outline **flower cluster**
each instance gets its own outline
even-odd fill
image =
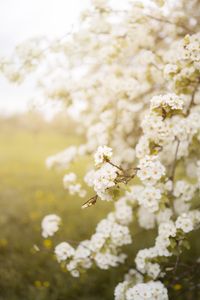
[[[115,181],[118,175],[118,169],[114,166],[113,166],[108,163],[104,163],[100,168],[95,171],[91,171],[85,176],[85,180],[88,185],[94,188],[94,190],[101,199],[107,201],[112,200],[112,197],[110,193],[110,188],[115,186]]]
[[[180,247],[184,240],[181,236],[185,233],[188,233],[196,228],[198,228],[200,224],[200,211],[196,210],[192,210],[187,214],[183,214],[178,217],[175,223],[172,220],[161,222],[158,229],[158,235],[155,242],[155,246],[148,249],[144,249],[139,251],[137,255],[135,260],[138,271],[139,269],[142,273],[146,273],[155,280],[160,274],[161,270],[159,265],[156,263],[151,263],[151,261],[159,257],[169,257],[173,255],[174,243],[179,245]]]
[[[161,194],[160,190],[155,188],[156,187],[150,186],[146,186],[140,193],[138,196],[138,201],[140,205],[147,209],[151,212],[153,212],[158,211],[159,207],[159,202],[161,198]]]
[[[128,274],[126,274],[123,282],[119,283],[115,289],[115,300],[121,300],[125,299],[130,300],[137,299],[146,300],[155,299],[164,300],[168,300],[168,295],[167,290],[164,286],[160,281],[151,281],[144,283],[144,277],[138,272],[132,269],[131,269]]]
[[[103,269],[107,269],[112,266],[113,268],[119,264],[124,262],[127,256],[119,250],[124,245],[130,244],[132,241],[128,227],[119,223],[116,218],[114,214],[109,214],[107,218],[101,221],[98,225],[96,229],[96,233],[92,235],[91,239],[83,241],[79,245],[76,249],[71,246],[67,243],[63,242],[56,246],[55,251],[58,262],[65,261],[67,270],[75,277],[79,276],[81,270],[85,268],[89,268],[95,263],[99,268]]]
[[[192,201],[191,201],[193,198],[197,190],[198,186],[194,184],[191,184],[184,180],[179,180],[177,181],[176,181],[173,192],[174,198],[175,196],[174,202],[174,206],[175,210],[178,214],[182,214],[183,213],[188,212],[191,207]]]
[[[70,147],[61,152],[56,154],[57,155],[49,156],[46,160],[46,164],[47,168],[51,168],[55,167],[62,168],[67,168],[72,161],[76,158],[77,154],[77,147],[73,146]]]
[[[66,259],[71,257],[73,256],[75,251],[74,251],[73,247],[71,247],[67,242],[63,242],[59,244],[58,244],[55,249],[55,254],[57,258],[58,262],[60,262],[66,260]]]
[[[183,108],[184,102],[183,98],[175,94],[171,93],[167,94],[158,96],[154,96],[151,100],[151,108],[154,109],[158,108],[162,108],[166,110],[182,110]]]
[[[139,167],[138,176],[142,182],[151,184],[155,183],[159,180],[160,180],[163,175],[165,175],[165,168],[161,163],[158,157],[159,156],[146,156],[140,160],[138,167]]]
[[[86,193],[86,190],[82,189],[81,185],[80,183],[76,183],[77,178],[76,174],[71,172],[71,173],[66,174],[63,178],[63,180],[64,188],[68,190],[69,194],[73,195],[78,194],[80,198],[81,197],[85,197]]]
[[[110,159],[112,156],[112,149],[106,146],[99,146],[97,150],[97,151],[94,156],[95,160],[95,164],[97,165],[101,164],[105,161]]]
[[[168,297],[167,290],[161,282],[157,281],[151,281],[147,283],[142,283],[138,284],[132,288],[129,288],[126,293],[126,298],[127,300],[138,299],[143,299],[145,300],[150,299],[148,300],[153,299],[168,300]]]
[[[52,236],[58,231],[61,220],[60,217],[54,214],[49,215],[45,216],[43,220],[42,221],[42,225],[41,223],[42,229],[42,236],[45,238],[49,237],[47,236]]]

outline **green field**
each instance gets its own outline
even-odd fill
[[[151,245],[153,232],[143,232],[128,250],[131,255],[126,266],[105,271],[94,269],[89,271],[78,279],[72,278],[56,261],[52,253],[55,244],[65,240],[72,240],[75,246],[78,241],[87,238],[92,234],[97,223],[110,210],[111,205],[107,203],[97,203],[97,205],[86,210],[81,210],[81,204],[85,200],[69,196],[63,188],[62,183],[63,172],[47,170],[44,163],[46,157],[59,151],[71,144],[78,144],[80,140],[73,132],[62,130],[55,126],[28,126],[11,121],[1,121],[0,142],[0,259],[0,300],[108,300],[113,299],[113,290],[117,283],[123,279],[123,275],[134,260],[134,254],[138,249]],[[54,239],[42,240],[40,225],[43,216],[50,213],[55,213],[61,216],[64,222],[61,229]],[[82,160],[72,166],[81,176],[84,171],[84,161]],[[195,239],[196,246],[193,251],[192,255],[197,255],[197,239]],[[36,244],[40,251],[36,251]]]
[[[62,172],[47,170],[44,163],[47,156],[53,154],[71,144],[78,144],[79,138],[72,133],[66,133],[51,126],[45,126],[41,129],[30,128],[10,122],[1,123],[0,142],[0,228],[0,299],[7,300],[35,300],[46,299],[51,300],[72,299],[112,299],[113,289],[117,281],[115,270],[108,272],[91,270],[79,279],[72,278],[66,271],[61,269],[52,254],[53,247],[58,242],[65,240],[73,240],[75,246],[77,242],[90,236],[93,232],[96,224],[108,210],[108,205],[99,203],[97,207],[86,210],[80,208],[84,200],[76,197],[70,197],[62,187]],[[50,213],[55,213],[61,216],[63,220],[63,226],[54,239],[42,240],[40,225],[43,216]],[[80,177],[84,169],[84,163],[80,161],[72,167],[79,171]],[[40,252],[35,251],[34,245],[38,245]]]

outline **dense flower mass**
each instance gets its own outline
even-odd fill
[[[114,201],[114,210],[98,224],[94,234],[75,248],[63,241],[55,247],[55,254],[58,261],[63,263],[72,276],[79,277],[82,271],[95,265],[104,270],[126,262],[126,254],[123,245],[134,246],[136,237],[132,236],[132,227],[139,227],[143,230],[155,229],[157,234],[152,247],[139,250],[135,258],[131,258],[133,264],[122,282],[118,284],[114,292],[115,300],[168,300],[167,288],[162,284],[170,269],[175,273],[183,249],[188,247],[187,233],[200,228],[199,192],[200,183],[200,21],[196,12],[200,10],[199,0],[163,1],[148,1],[143,4],[127,0],[123,10],[117,8],[108,0],[92,0],[91,8],[81,15],[81,28],[62,41],[52,41],[48,48],[48,52],[55,63],[50,66],[42,50],[44,41],[31,41],[18,47],[17,53],[11,61],[7,60],[1,62],[1,70],[11,81],[21,81],[27,73],[36,69],[36,61],[42,63],[45,71],[39,82],[45,96],[52,100],[63,101],[67,109],[67,114],[77,122],[77,131],[84,140],[82,145],[70,147],[47,159],[46,163],[48,168],[57,167],[66,169],[80,156],[94,158],[93,166],[89,162],[83,181],[93,193],[93,197],[83,204],[83,208],[88,207],[101,200]],[[86,190],[79,182],[78,176],[72,172],[66,174],[63,179],[64,188],[71,194],[86,197]],[[45,216],[42,222],[42,237],[52,236],[58,229],[61,219],[55,215]],[[171,269],[165,266],[175,256],[176,262]]]
[[[158,108],[162,108],[166,110],[179,110],[183,109],[184,102],[182,98],[183,97],[178,96],[175,94],[171,93],[171,94],[162,95],[158,96],[154,96],[151,100],[151,108],[154,109]]]

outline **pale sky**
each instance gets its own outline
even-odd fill
[[[15,45],[31,37],[44,35],[52,37],[61,37],[70,30],[71,26],[76,23],[81,10],[88,5],[89,0],[71,0],[73,1],[65,0],[0,0],[0,57],[11,54],[14,49]],[[33,94],[33,88],[31,83],[27,82],[21,86],[14,86],[10,84],[0,75],[0,114],[8,114],[27,110]],[[50,111],[49,105],[46,109]]]

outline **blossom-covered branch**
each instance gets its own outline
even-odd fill
[[[59,263],[65,264],[68,271],[75,277],[79,276],[83,271],[95,265],[104,270],[125,263],[127,255],[124,251],[124,245],[132,245],[137,237],[132,234],[132,226],[137,223],[143,230],[155,229],[157,236],[152,247],[139,250],[128,273],[122,282],[118,284],[115,290],[115,300],[153,299],[167,300],[171,284],[164,285],[165,278],[169,277],[170,268],[174,277],[181,263],[181,254],[184,248],[188,248],[187,234],[200,227],[200,209],[196,204],[200,187],[200,98],[199,84],[200,80],[200,21],[195,12],[200,9],[200,4],[197,0],[173,2],[163,0],[163,5],[158,6],[155,0],[143,5],[127,0],[128,9],[118,13],[108,0],[93,0],[91,7],[81,15],[81,28],[61,42],[53,41],[49,50],[53,64],[49,66],[47,57],[36,55],[40,45],[31,42],[19,47],[15,59],[2,65],[2,72],[11,80],[20,81],[26,75],[42,64],[45,71],[39,81],[45,96],[49,99],[63,101],[69,114],[77,123],[77,130],[84,141],[82,145],[70,147],[47,159],[47,166],[67,169],[80,156],[94,157],[93,165],[89,164],[82,182],[74,172],[66,173],[63,179],[64,187],[69,193],[84,198],[83,207],[90,207],[98,201],[113,201],[114,210],[99,222],[93,235],[74,248],[66,241],[62,241],[55,247],[55,254]],[[61,221],[59,217],[53,214],[45,217],[42,222],[42,237],[51,236],[58,231]],[[31,62],[22,69],[16,67],[28,59]],[[86,195],[89,189],[92,193],[92,199]],[[175,256],[175,263],[170,267],[171,261]]]

